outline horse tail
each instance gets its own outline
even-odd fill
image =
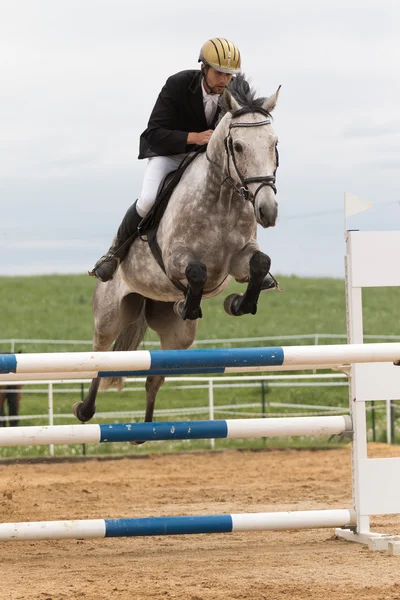
[[[115,351],[121,351],[136,350],[142,342],[146,331],[148,327],[145,316],[145,311],[146,301],[144,300],[141,307],[140,312],[136,320],[123,328],[118,335],[114,343],[112,350]],[[105,390],[115,386],[120,391],[123,389],[125,377],[114,376],[116,377],[103,378],[101,379],[100,390]]]

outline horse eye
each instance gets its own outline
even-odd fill
[[[235,142],[234,145],[234,150],[239,153],[243,151],[243,147],[241,143],[239,142]]]

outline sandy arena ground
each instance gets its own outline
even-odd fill
[[[80,541],[8,542],[0,545],[0,598],[9,600],[168,600],[173,599],[196,600],[278,600],[400,599],[400,559],[381,552],[372,553],[366,547],[334,539],[333,530],[310,530],[301,532],[256,532],[233,534],[107,539]],[[58,464],[12,465],[0,466],[0,518],[1,522],[129,517],[336,508],[351,507],[351,478],[349,449],[336,450],[306,451],[293,450],[262,452],[236,451],[156,456],[135,460],[96,461]],[[374,521],[375,530],[400,534],[400,517],[377,517]],[[393,455],[392,447],[374,446],[374,455]]]

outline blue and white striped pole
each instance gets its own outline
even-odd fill
[[[317,346],[305,346],[194,350],[168,350],[100,352],[95,353],[81,352],[74,353],[0,354],[0,375],[36,373],[90,373],[100,377],[131,376],[162,374],[224,373],[239,369],[270,368],[278,369],[282,367],[295,370],[300,368],[315,367],[319,365],[334,366],[343,364],[377,362],[392,362],[400,359],[400,343],[384,343],[380,344],[352,344]]]
[[[87,539],[113,537],[128,537],[197,534],[210,534],[249,531],[343,527],[355,525],[355,516],[354,511],[346,509],[302,511],[267,513],[233,514],[224,515],[161,517],[149,518],[77,520],[11,523],[0,523],[0,541],[52,540],[69,539]]]
[[[120,424],[100,424],[40,426],[33,426],[6,428],[0,428],[0,447],[9,446],[23,446],[55,444],[90,443],[108,442],[178,440],[188,439],[235,438],[249,438],[291,436],[323,436],[342,433],[353,429],[350,416],[318,416],[316,417],[296,417],[241,419],[206,421],[166,422],[136,423]]]

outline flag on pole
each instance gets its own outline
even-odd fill
[[[345,213],[345,218],[352,216],[369,209],[373,206],[372,202],[364,200],[352,194],[346,192],[345,195],[344,205]]]

